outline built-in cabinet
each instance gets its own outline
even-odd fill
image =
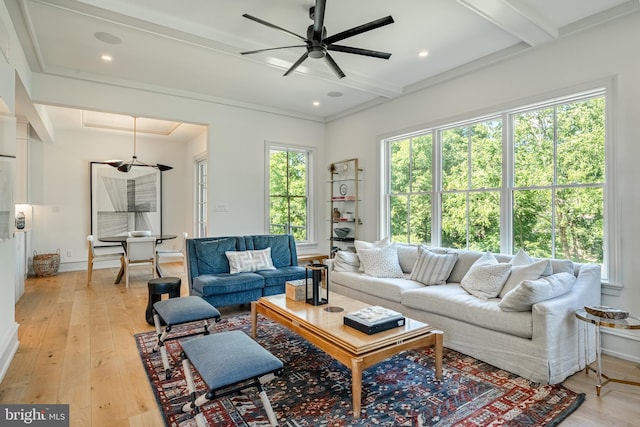
[[[331,251],[332,256],[338,250],[349,250],[354,251],[353,241],[358,238],[359,229],[362,222],[360,211],[360,198],[363,172],[357,158],[333,162],[330,166],[330,198],[329,202],[330,210],[329,214]]]

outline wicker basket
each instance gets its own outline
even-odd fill
[[[60,262],[60,249],[58,249],[56,253],[42,254],[38,254],[34,250],[33,261],[33,268],[36,276],[38,277],[51,276],[57,274],[59,268]]]

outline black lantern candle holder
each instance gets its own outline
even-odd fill
[[[328,304],[329,296],[329,285],[328,266],[320,263],[315,263],[304,266],[306,270],[305,291],[306,302],[315,306],[319,305]],[[309,293],[311,286],[311,294]]]

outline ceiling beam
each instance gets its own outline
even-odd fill
[[[461,4],[473,11],[487,20],[531,46],[536,46],[557,39],[559,30],[533,9],[529,7],[523,2],[519,0],[456,0]]]

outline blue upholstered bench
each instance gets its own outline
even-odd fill
[[[160,350],[165,371],[165,375],[167,379],[171,377],[171,370],[166,350],[164,343],[169,339],[178,338],[178,336],[172,338],[169,334],[173,326],[181,324],[200,321],[204,321],[202,329],[186,335],[180,335],[179,338],[202,334],[209,335],[209,325],[208,320],[212,319],[216,322],[220,322],[220,312],[214,307],[199,297],[193,296],[185,296],[187,297],[174,298],[158,301],[153,304],[153,319],[158,337],[158,341],[153,350],[156,351]],[[166,325],[163,331],[161,326],[163,321]]]
[[[277,375],[282,375],[283,363],[242,331],[221,332],[202,337],[195,338],[181,343],[183,350],[183,358],[182,363],[191,401],[182,407],[182,412],[186,413],[196,410],[196,424],[201,425],[206,425],[204,417],[198,408],[213,399],[236,393],[241,390],[254,386],[258,388],[261,401],[266,412],[270,423],[274,426],[278,425],[276,418],[263,385]],[[191,370],[191,365],[198,372],[208,387],[208,391],[196,397],[195,385]]]

